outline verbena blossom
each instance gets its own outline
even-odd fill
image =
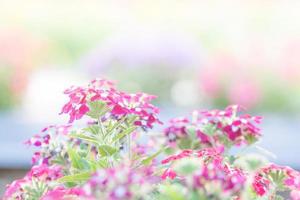
[[[228,107],[224,110],[198,111],[193,111],[191,119],[187,118],[188,117],[175,118],[170,121],[170,125],[164,130],[164,132],[171,146],[175,144],[179,145],[180,148],[192,148],[196,149],[202,146],[217,146],[224,145],[228,147],[235,145],[250,144],[254,143],[261,136],[260,129],[256,125],[261,122],[261,117],[257,116],[251,116],[247,114],[239,115],[241,107],[234,105]]]
[[[256,165],[252,168],[241,164],[245,155],[238,156],[227,154],[232,146],[250,145],[257,141],[261,135],[260,129],[256,126],[261,122],[261,117],[240,114],[241,106],[229,106],[224,110],[194,111],[191,117],[184,117],[172,119],[163,133],[150,133],[145,137],[145,130],[160,122],[156,116],[159,110],[150,103],[154,97],[143,93],[129,94],[117,90],[112,82],[97,78],[85,87],[73,87],[65,92],[69,97],[69,101],[63,108],[62,112],[70,115],[70,122],[80,119],[84,116],[88,116],[92,119],[80,128],[74,130],[73,125],[49,126],[30,139],[26,143],[37,148],[32,159],[34,165],[24,178],[15,181],[7,186],[3,200],[25,200],[29,199],[54,200],[80,199],[85,200],[107,199],[112,200],[168,199],[172,200],[177,199],[213,199],[236,200],[267,199],[274,200],[280,198],[281,192],[290,192],[290,200],[300,200],[300,172],[287,167],[270,164],[260,168],[262,163],[257,164],[257,160],[250,157],[243,161]],[[164,153],[166,157],[162,161],[158,155]],[[167,145],[164,138],[168,140]]]
[[[72,87],[64,91],[64,93],[69,96],[69,102],[65,104],[61,112],[69,114],[70,118],[69,123],[71,123],[75,120],[79,120],[90,111],[89,103],[99,101],[104,103],[107,109],[112,116],[119,118],[126,115],[133,115],[137,117],[135,121],[135,125],[139,126],[152,128],[153,124],[157,123],[161,123],[156,116],[160,110],[151,104],[151,102],[155,97],[155,96],[144,93],[129,94],[116,89],[113,82],[103,79],[96,79],[92,81],[85,87]]]
[[[70,199],[75,200],[93,200],[92,198],[87,196],[83,189],[79,188],[66,188],[62,186],[59,186],[55,188],[46,192],[41,198],[40,200],[66,200]]]
[[[280,166],[273,164],[269,164],[269,165],[262,168],[257,171],[255,175],[252,183],[252,187],[255,192],[258,196],[272,196],[276,195],[276,191],[274,195],[271,191],[277,190],[282,191],[286,190],[293,191],[292,195],[300,192],[300,172],[297,171],[289,167],[285,166]]]
[[[71,125],[52,125],[45,128],[38,134],[34,136],[25,143],[29,145],[36,147],[37,151],[35,151],[32,157],[32,164],[36,164],[40,163],[49,165],[48,164],[59,157],[62,158],[66,158],[67,150],[66,148],[68,143],[71,143],[72,139],[67,136],[67,135],[70,131],[72,127]]]
[[[6,191],[4,195],[3,200],[16,199],[21,200],[25,200],[29,198],[33,198],[33,195],[40,195],[36,197],[36,199],[40,197],[50,189],[54,183],[53,181],[63,176],[61,169],[59,166],[49,166],[42,164],[44,165],[39,165],[33,166],[29,172],[28,172],[24,178],[17,180],[16,180],[6,187]]]
[[[222,155],[222,150],[220,149],[208,148],[197,151],[189,150],[184,150],[178,154],[170,156],[162,161],[162,164],[169,164],[169,166],[163,173],[161,177],[164,179],[170,178],[172,180],[177,177],[183,184],[196,189],[205,193],[209,192],[209,190],[214,191],[215,187],[220,187],[224,193],[224,194],[228,195],[239,194],[243,188],[247,178],[246,174],[240,169],[236,167],[230,165],[223,160]],[[185,169],[189,169],[186,175]],[[184,167],[180,167],[181,164]],[[196,168],[193,170],[191,169]],[[191,179],[192,181],[188,180]]]
[[[148,193],[152,192],[152,186],[158,179],[154,176],[151,168],[146,168],[134,169],[125,165],[121,165],[116,167],[99,170],[93,175],[83,187],[83,188],[87,195],[93,196],[97,199],[117,200],[132,199],[141,199]]]

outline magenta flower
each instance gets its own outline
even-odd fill
[[[258,171],[256,172],[252,185],[254,191],[255,191],[257,195],[262,196],[266,195],[271,189],[275,185],[279,186],[281,185],[285,186],[287,190],[293,191],[293,193],[298,193],[295,191],[300,191],[300,172],[297,171],[289,167],[284,166],[280,166],[273,164],[271,164],[267,166],[262,168]]]
[[[151,192],[152,188],[151,183],[153,184],[157,181],[151,169],[152,168],[140,168],[132,169],[128,166],[122,165],[117,167],[104,169],[97,171],[91,178],[83,187],[87,194],[96,198],[97,199],[101,198],[109,200],[138,199],[147,193]]]
[[[247,145],[251,144],[257,140],[261,136],[260,129],[255,125],[260,123],[261,117],[256,116],[244,115],[237,115],[241,111],[241,107],[237,106],[230,106],[223,110],[199,111],[194,111],[192,121],[185,117],[172,119],[169,126],[164,131],[165,134],[168,140],[171,145],[175,143],[180,147],[182,140],[189,140],[193,141],[194,148],[199,148],[199,146],[209,147],[214,146],[222,146],[224,145],[228,147],[235,145],[247,144]],[[198,140],[198,144],[195,145],[195,140]]]
[[[58,166],[37,165],[32,167],[30,171],[28,172],[24,178],[17,180],[13,182],[9,185],[7,185],[5,194],[4,195],[3,200],[15,199],[19,199],[21,200],[29,198],[31,194],[31,191],[36,190],[42,190],[39,188],[35,188],[37,184],[42,185],[43,190],[38,192],[46,192],[49,188],[51,184],[54,180],[56,180],[62,176],[61,168]]]
[[[190,183],[189,179],[193,179],[191,187],[196,188],[201,190],[208,187],[208,185],[213,184],[218,184],[222,186],[222,190],[226,193],[240,193],[242,188],[243,188],[247,178],[246,174],[240,169],[229,165],[228,163],[224,162],[222,155],[224,148],[207,148],[200,150],[196,151],[190,150],[184,150],[178,154],[170,156],[162,161],[162,164],[169,164],[169,167],[167,167],[161,176],[162,179],[166,179],[168,178],[172,180],[176,178],[184,185],[189,185]],[[178,162],[187,163],[189,162],[189,158],[196,158],[195,162],[196,168],[191,174],[187,175],[182,174],[176,170],[177,169]]]
[[[25,142],[28,145],[36,147],[38,150],[34,152],[33,156],[32,157],[32,163],[35,164],[40,163],[49,165],[51,161],[57,157],[57,156],[61,156],[64,157],[66,153],[66,147],[67,142],[73,143],[70,141],[73,140],[66,135],[70,132],[70,131],[72,127],[71,125],[52,125],[43,129],[40,134],[33,136],[32,138]]]
[[[134,124],[138,126],[153,128],[152,127],[154,123],[161,123],[157,117],[159,110],[154,106],[150,102],[156,97],[143,93],[129,94],[116,90],[113,82],[102,79],[96,79],[91,82],[85,87],[72,87],[64,92],[69,96],[69,102],[63,106],[61,113],[68,113],[70,117],[69,124],[76,120],[80,119],[90,111],[89,103],[97,101],[103,102],[107,108],[111,116],[118,118],[129,115],[132,115],[137,117]]]
[[[61,186],[59,186],[54,189],[49,191],[44,195],[41,198],[41,200],[65,200],[72,199],[77,200],[75,199],[86,200],[92,200],[92,198],[88,198],[82,188],[68,188],[68,189]]]
[[[292,190],[290,194],[291,200],[300,200],[300,190],[294,190],[293,191]]]

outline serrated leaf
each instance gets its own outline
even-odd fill
[[[89,116],[95,119],[97,119],[101,116],[105,114],[109,109],[106,105],[107,104],[101,101],[93,101],[88,103],[90,111],[86,114]]]

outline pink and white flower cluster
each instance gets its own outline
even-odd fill
[[[93,119],[81,127],[74,129],[74,124],[47,127],[39,134],[30,139],[26,143],[39,149],[34,153],[32,160],[34,165],[24,178],[15,181],[7,186],[3,200],[67,200],[71,199],[90,200],[102,199],[113,200],[144,200],[149,199],[192,200],[196,199],[207,200],[213,199],[232,200],[248,200],[263,199],[274,200],[283,199],[282,194],[288,194],[292,200],[300,200],[300,172],[293,169],[272,164],[252,166],[250,171],[251,159],[241,165],[242,158],[247,155],[239,155],[229,154],[231,147],[249,146],[256,142],[262,135],[259,126],[262,117],[240,114],[242,108],[236,105],[227,107],[225,110],[193,111],[191,118],[183,117],[171,119],[170,124],[160,133],[148,133],[146,138],[145,129],[152,128],[154,124],[161,123],[157,117],[158,109],[150,103],[154,96],[142,93],[128,94],[117,90],[113,82],[102,79],[98,79],[91,82],[85,87],[72,87],[64,92],[69,96],[69,102],[62,108],[62,113],[70,114],[70,123],[86,116]]]
[[[170,166],[166,169],[162,175],[163,180],[168,178],[173,179],[177,178],[184,183],[182,185],[187,185],[190,181],[187,179],[191,179],[190,187],[194,189],[200,190],[208,196],[211,195],[207,189],[212,185],[216,186],[215,187],[219,186],[224,193],[223,195],[230,195],[234,196],[239,194],[242,190],[247,179],[246,175],[242,169],[232,166],[227,162],[224,161],[222,154],[224,149],[222,148],[207,148],[200,150],[196,151],[190,150],[185,150],[175,155],[169,157],[163,160],[161,164],[170,164]],[[191,161],[190,158],[194,158],[191,163],[191,169],[193,164],[195,167],[195,169],[191,174],[186,175],[178,173],[178,162],[185,163],[185,164]]]
[[[59,166],[49,166],[45,164],[41,164],[43,165],[37,165],[32,167],[32,169],[28,172],[24,178],[16,180],[9,185],[7,186],[6,191],[3,198],[4,200],[15,199],[20,200],[33,198],[32,195],[31,191],[35,192],[34,191],[36,185],[37,186],[42,189],[39,191],[43,192],[39,195],[43,195],[48,189],[52,187],[54,181],[63,176],[61,169]]]
[[[98,170],[89,180],[83,187],[83,188],[87,195],[93,196],[97,199],[117,200],[130,199],[142,199],[148,193],[152,192],[153,188],[151,184],[155,184],[158,180],[158,177],[154,176],[151,168],[147,167],[146,168],[134,169],[129,166],[124,165],[120,165],[113,168]]]
[[[67,137],[67,135],[71,129],[73,127],[70,125],[52,125],[43,129],[40,134],[38,134],[34,136],[27,141],[26,142],[28,145],[36,147],[38,150],[34,152],[32,159],[32,163],[35,164],[40,163],[49,165],[49,162],[59,156],[64,158],[66,154],[66,151],[65,146],[66,146],[68,142],[69,144],[71,139]]]
[[[227,147],[230,147],[234,145],[239,146],[243,144],[249,145],[258,140],[261,135],[260,130],[256,125],[261,122],[261,117],[257,116],[243,115],[238,115],[242,108],[236,105],[227,107],[225,110],[197,111],[192,112],[192,119],[185,117],[175,118],[170,120],[170,124],[164,131],[165,134],[168,140],[171,145],[175,143],[181,143],[175,140],[184,140],[189,138],[192,140],[198,140],[197,144],[194,143],[190,145],[203,146],[208,146],[208,147],[224,145]]]
[[[157,97],[143,93],[130,94],[117,90],[113,82],[103,79],[96,79],[92,81],[85,87],[72,87],[64,91],[64,93],[69,96],[69,101],[62,109],[61,113],[68,113],[70,117],[69,123],[71,123],[75,120],[79,120],[86,114],[90,111],[89,103],[92,102],[99,101],[103,102],[109,111],[112,116],[119,118],[125,115],[133,115],[138,117],[135,121],[135,125],[139,126],[152,128],[153,124],[157,123],[161,123],[156,116],[160,110],[154,106],[150,102]]]

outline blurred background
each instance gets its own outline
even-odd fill
[[[76,0],[28,0],[24,1],[8,0],[0,0],[0,179],[0,195],[6,184],[14,179],[22,177],[30,166],[31,150],[22,143],[32,135],[37,133],[46,125],[67,122],[66,117],[57,115],[66,99],[61,92],[68,86],[81,84],[96,77],[103,77],[116,80],[120,89],[130,92],[142,91],[157,95],[156,103],[161,109],[161,118],[166,122],[168,118],[183,114],[188,114],[191,109],[212,108],[223,108],[229,104],[241,104],[252,113],[264,116],[263,130],[264,136],[260,145],[276,155],[272,158],[275,162],[300,169],[299,149],[300,111],[300,0],[246,0],[242,1],[194,0],[181,1],[171,0],[158,1],[148,0],[101,1],[91,0],[82,1]]]

